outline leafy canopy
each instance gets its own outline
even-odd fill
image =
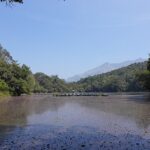
[[[35,82],[34,76],[30,70],[30,68],[25,65],[20,66],[20,65],[16,63],[16,62],[13,58],[8,51],[1,46],[0,47],[0,91],[10,91],[8,92],[12,95],[20,95],[24,93],[28,94],[32,92],[34,88]]]

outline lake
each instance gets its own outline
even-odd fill
[[[0,100],[0,149],[14,149],[12,150],[21,149],[56,149],[60,150],[75,149],[112,149],[116,150],[125,149],[123,150],[132,149],[150,149],[150,102],[149,93],[124,93],[122,94],[109,94],[109,96],[99,96],[79,97],[81,96],[73,97],[54,97],[50,95],[38,95],[15,97],[5,98],[4,100]]]

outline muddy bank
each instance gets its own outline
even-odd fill
[[[7,133],[8,134],[2,135],[0,137],[0,149],[10,150],[27,149],[31,149],[42,150],[46,149],[55,150],[78,150],[82,149],[89,150],[93,149],[98,150],[98,149],[111,150],[142,150],[146,150],[150,149],[150,139],[142,138],[141,136],[135,135],[129,133],[123,134],[110,134],[106,132],[108,131],[101,131],[95,128],[88,127],[84,126],[80,127],[74,126],[75,127],[66,128],[59,126],[58,127],[54,126],[36,125],[32,125],[34,126],[20,127],[10,127]]]

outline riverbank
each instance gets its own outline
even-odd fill
[[[101,93],[99,92],[100,93],[94,92],[70,92],[68,93],[53,93],[52,95],[57,97],[58,95],[58,97],[67,96],[108,96],[108,94]]]

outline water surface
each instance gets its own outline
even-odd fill
[[[29,96],[15,97],[0,101],[0,148],[3,149],[40,149],[109,149],[146,149],[150,149],[150,102],[148,93],[132,94],[125,93],[127,94],[113,94],[106,97],[99,96],[87,97],[53,97],[50,95],[37,95]]]

